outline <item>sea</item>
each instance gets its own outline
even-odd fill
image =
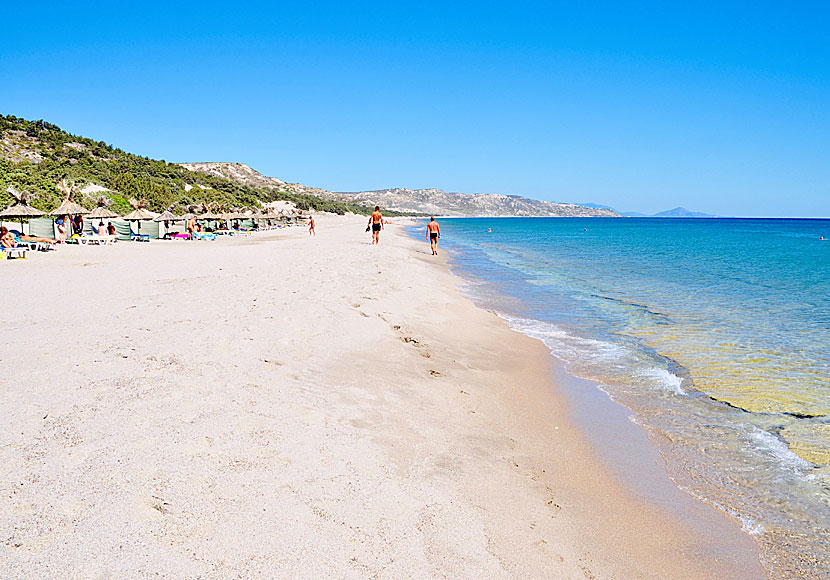
[[[673,482],[690,495],[732,515],[759,542],[764,562],[773,578],[830,578],[830,220],[796,219],[523,218],[463,218],[441,220],[441,249],[449,251],[452,272],[466,280],[465,293],[482,307],[497,312],[515,330],[542,341],[568,374],[590,381],[627,412],[659,448]],[[423,241],[425,228],[421,223],[411,232]]]

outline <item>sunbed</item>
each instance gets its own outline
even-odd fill
[[[194,239],[199,240],[213,240],[217,239],[217,237],[216,233],[204,233],[194,232],[193,235]]]
[[[21,247],[18,246],[10,248],[4,247],[0,247],[6,258],[26,258],[26,254],[29,248]]]
[[[89,245],[107,245],[115,243],[117,240],[116,236],[103,236],[99,234],[88,234],[84,235],[74,235],[73,238],[77,240],[80,244]]]
[[[49,243],[45,242],[29,241],[25,241],[20,238],[20,236],[13,232],[13,234],[17,243],[17,247],[21,247],[26,248],[32,251],[45,251],[54,250],[54,244]]]

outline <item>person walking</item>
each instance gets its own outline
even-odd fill
[[[437,248],[440,237],[440,227],[438,223],[432,216],[427,226],[427,238],[430,242],[432,253],[434,255],[438,255]]]
[[[312,236],[316,236],[315,225],[314,219],[313,216],[309,216],[309,220],[308,224],[309,228],[309,235]]]
[[[384,229],[384,219],[380,211],[379,206],[375,206],[374,212],[370,215],[369,224],[371,226],[372,236],[372,244],[379,244],[379,235],[381,230]]]

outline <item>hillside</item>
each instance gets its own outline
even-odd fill
[[[247,207],[278,200],[292,201],[301,209],[311,209],[341,213],[348,211],[364,213],[371,211],[366,207],[310,195],[277,180],[257,182],[192,171],[180,165],[131,154],[103,142],[70,134],[45,121],[30,121],[11,116],[0,116],[0,207],[7,207],[12,201],[5,191],[9,184],[22,191],[27,190],[36,195],[31,205],[45,211],[53,210],[62,201],[55,184],[64,177],[89,193],[76,201],[90,208],[94,206],[94,198],[102,193],[113,199],[115,210],[122,214],[130,210],[127,200],[132,197],[147,199],[151,210],[161,211],[175,202],[183,205],[214,202],[231,207]]]
[[[130,210],[127,200],[132,197],[147,199],[151,210],[161,211],[173,204],[184,205],[213,202],[230,207],[250,207],[277,200],[290,200],[300,208],[336,212],[368,213],[377,204],[391,214],[430,214],[446,216],[525,216],[616,217],[620,215],[610,210],[574,204],[554,203],[510,195],[449,193],[436,189],[413,190],[400,188],[358,192],[333,192],[268,177],[241,163],[170,163],[128,153],[104,142],[70,134],[45,121],[30,121],[11,116],[0,116],[0,207],[7,207],[13,200],[4,192],[9,185],[36,194],[32,206],[49,212],[62,201],[55,184],[65,177],[86,194],[76,201],[91,208],[97,196],[103,194],[113,199],[115,210],[122,214]]]
[[[425,189],[415,190],[400,188],[352,193],[345,193],[353,202],[368,205],[376,204],[402,212],[415,212],[447,216],[491,217],[502,216],[526,217],[533,216],[560,217],[619,217],[617,213],[609,210],[573,204],[547,202],[514,195],[449,193],[438,189]]]
[[[227,178],[241,184],[277,188],[295,194],[313,195],[330,201],[371,206],[379,205],[384,208],[402,213],[430,214],[446,216],[490,217],[495,216],[544,216],[567,217],[619,217],[617,213],[609,209],[572,204],[554,203],[513,195],[448,193],[438,189],[425,189],[415,190],[402,188],[357,192],[334,192],[309,187],[299,184],[288,184],[276,178],[265,176],[243,164],[233,163],[182,163],[183,167],[212,176]]]

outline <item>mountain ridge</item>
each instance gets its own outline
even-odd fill
[[[436,188],[413,189],[395,188],[354,192],[335,192],[296,183],[290,184],[274,177],[267,177],[245,164],[228,162],[179,163],[189,170],[234,180],[243,185],[260,184],[266,187],[278,187],[295,194],[311,195],[332,201],[372,206],[376,205],[402,213],[428,214],[450,217],[621,217],[618,213],[610,209],[589,207],[577,204],[548,202],[517,195],[446,192]]]

